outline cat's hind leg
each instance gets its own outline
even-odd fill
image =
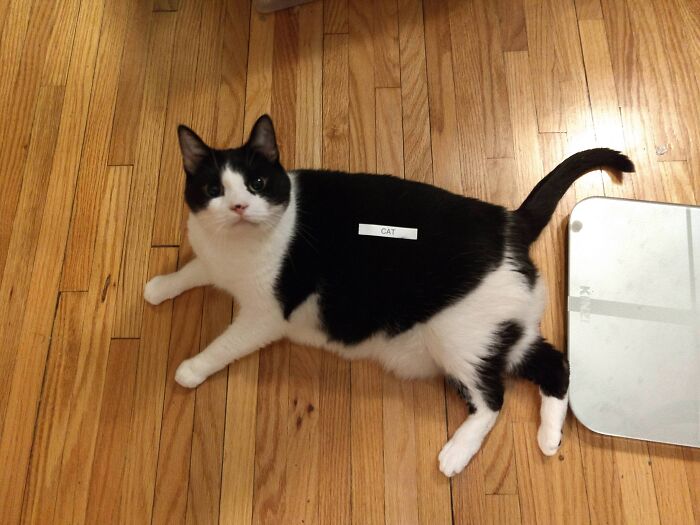
[[[566,357],[541,337],[536,339],[524,354],[520,361],[513,368],[514,373],[537,384],[540,388],[541,400],[540,416],[541,420],[537,438],[540,449],[546,455],[550,456],[555,454],[560,447],[562,435],[562,428],[566,417],[568,404],[569,369]]]
[[[451,438],[443,447],[438,457],[440,471],[450,478],[462,471],[479,450],[485,438],[493,427],[499,414],[503,401],[503,384],[500,380],[489,385],[490,394],[496,397],[487,397],[476,383],[469,386],[454,378],[450,378],[449,383],[456,388],[460,396],[468,405],[469,415],[465,421],[455,432]]]
[[[211,280],[202,262],[197,257],[189,262],[179,270],[169,274],[157,276],[148,281],[144,290],[144,299],[151,304],[157,305],[166,300],[171,299],[192,288],[211,284]]]

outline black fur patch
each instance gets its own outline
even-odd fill
[[[516,371],[519,376],[532,381],[539,386],[543,394],[561,399],[565,396],[569,385],[569,369],[568,362],[563,353],[558,351],[549,343],[540,337],[530,348],[517,368]]]
[[[472,414],[476,412],[476,408],[472,402],[470,393],[468,388],[462,383],[455,378],[451,376],[447,376],[447,382],[451,387],[455,389],[460,398],[467,404],[469,414]]]
[[[509,351],[518,341],[522,336],[523,331],[521,326],[516,321],[508,321],[500,324],[493,337],[493,341],[489,349],[488,354],[477,367],[478,379],[478,387],[488,407],[494,411],[499,411],[503,405],[504,389],[502,377],[505,369],[505,361]]]
[[[349,344],[357,343],[379,332],[394,336],[426,320],[472,291],[486,274],[497,267],[503,259],[508,212],[501,207],[456,195],[435,187],[390,176],[303,170],[297,173],[298,216],[295,234],[278,279],[277,295],[286,318],[313,293],[319,294],[320,317],[329,339]],[[418,228],[418,240],[384,238],[358,235],[358,223]]]

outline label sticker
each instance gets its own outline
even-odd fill
[[[418,234],[418,230],[415,228],[408,228],[392,226],[360,223],[359,225],[358,234],[361,235],[383,237],[404,239],[417,240]]]

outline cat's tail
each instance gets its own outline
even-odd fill
[[[605,148],[596,148],[583,151],[570,156],[557,166],[536,185],[522,204],[515,212],[520,225],[524,241],[528,244],[534,242],[551,218],[557,204],[569,187],[582,175],[596,168],[608,168],[614,170],[614,176],[620,181],[622,177],[622,172],[635,172],[634,164],[628,157],[616,151]]]

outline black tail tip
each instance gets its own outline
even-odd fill
[[[634,164],[627,156],[620,152],[609,148],[594,148],[581,153],[589,158],[590,163],[603,168],[612,168],[612,169],[622,173],[630,173],[635,172],[635,168]]]

